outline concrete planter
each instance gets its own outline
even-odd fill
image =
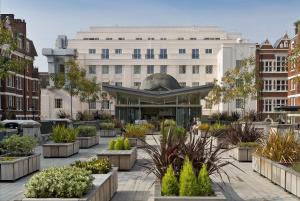
[[[44,158],[55,158],[68,157],[72,155],[77,154],[79,151],[80,142],[78,141],[74,141],[76,142],[66,143],[53,143],[45,144],[41,147],[43,147],[43,154]]]
[[[95,145],[99,144],[99,135],[95,135],[97,136],[85,137],[77,137],[76,140],[80,142],[79,148],[89,148]]]
[[[115,137],[117,133],[115,129],[113,130],[100,130],[100,137]]]
[[[251,162],[252,160],[252,155],[255,151],[255,148],[253,147],[236,147],[231,150],[232,154],[232,157],[240,162]]]
[[[253,170],[259,173],[274,183],[280,186],[289,192],[300,198],[300,173],[297,172],[290,168],[273,161],[268,159],[254,154],[253,157],[252,166]]]
[[[0,161],[0,181],[13,181],[30,174],[40,169],[40,155],[42,154],[34,154],[34,155],[22,157],[17,157],[13,160],[9,161]]]
[[[188,200],[195,201],[222,201],[227,200],[221,191],[217,186],[214,186],[214,189],[215,195],[211,196],[162,196],[161,193],[161,187],[160,183],[156,183],[154,187],[154,201],[190,201]]]
[[[220,144],[222,144],[221,147],[223,149],[227,149],[229,148],[229,144],[225,142],[225,138],[221,137],[217,137],[211,136],[212,143],[214,147],[220,146]]]
[[[116,167],[118,167],[119,170],[130,170],[134,165],[137,159],[137,149],[138,148],[134,147],[130,150],[105,150],[98,154],[97,155],[98,159],[108,158],[112,165]]]
[[[66,201],[64,200],[73,201],[110,201],[116,192],[118,187],[118,183],[117,170],[116,168],[112,168],[114,169],[110,172],[106,174],[93,174],[94,179],[93,183],[93,187],[88,194],[81,198],[24,198],[20,200],[22,201]]]
[[[141,138],[128,138],[128,140],[129,140],[131,145],[134,146],[139,147],[137,148],[144,147],[145,147],[145,143],[144,140],[145,142],[145,137]]]

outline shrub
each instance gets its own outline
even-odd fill
[[[162,195],[167,196],[171,196],[178,195],[179,191],[179,185],[173,169],[172,165],[169,165],[169,166],[165,175],[163,176],[162,181],[162,189],[161,191]]]
[[[6,130],[4,125],[0,122],[0,131],[5,130]]]
[[[200,193],[199,195],[202,196],[207,196],[212,195],[213,191],[210,178],[209,177],[206,165],[204,163],[199,173],[198,177],[198,181]]]
[[[113,130],[115,126],[113,123],[103,122],[104,123],[100,123],[100,129],[105,130]]]
[[[90,161],[74,161],[76,162],[70,165],[72,166],[87,170],[92,172],[92,174],[104,174],[108,173],[111,169],[111,165],[108,159],[103,159],[99,160],[97,159],[93,159]]]
[[[109,146],[109,150],[114,150],[115,144],[116,142],[113,138],[111,141],[110,139]]]
[[[274,161],[285,164],[291,164],[294,162],[299,160],[300,152],[300,145],[295,134],[291,131],[288,132],[284,134],[282,134],[278,132],[274,132],[270,133],[268,139],[264,141],[261,141],[256,151],[257,154],[267,158]]]
[[[95,126],[89,126],[81,125],[76,128],[78,133],[78,136],[83,137],[87,137],[96,136],[97,131]]]
[[[176,126],[176,121],[175,121],[172,119],[168,119],[164,120],[161,124],[161,128],[164,127]]]
[[[199,193],[197,179],[193,170],[193,167],[191,163],[188,158],[189,157],[186,157],[181,171],[180,173],[179,184],[179,195],[182,196],[197,196]]]
[[[114,146],[114,150],[124,150],[124,140],[120,137],[118,137],[116,141]]]
[[[33,150],[37,144],[37,142],[33,137],[25,135],[26,136],[20,136],[16,134],[4,139],[2,143],[5,151],[6,152],[10,155],[13,156],[27,156],[32,154],[33,152]]]
[[[74,142],[77,136],[77,129],[67,128],[61,125],[53,127],[53,131],[52,138],[55,143],[65,143]]]
[[[76,115],[76,120],[81,121],[90,121],[94,120],[94,117],[92,113],[91,115],[89,111],[85,111],[83,112],[78,112]]]
[[[124,141],[124,149],[126,150],[130,150],[131,149],[131,145],[129,140],[128,139],[127,137]]]
[[[125,130],[125,136],[129,138],[139,138],[144,137],[147,131],[147,130],[143,125],[127,124]]]
[[[297,163],[295,163],[292,165],[292,169],[295,170],[295,171],[300,173],[300,164],[298,161]]]
[[[25,186],[25,197],[28,198],[80,198],[84,196],[90,190],[92,186],[92,182],[93,178],[90,171],[75,167],[55,167],[43,170],[33,175]]]
[[[141,125],[144,126],[147,131],[147,132],[153,130],[154,129],[154,125],[150,123],[145,123]]]
[[[226,134],[226,130],[227,131],[229,127],[226,125],[221,124],[217,123],[216,123],[212,125],[211,125],[209,129],[209,132],[212,134],[210,135],[215,137],[224,136],[225,138],[224,134]]]

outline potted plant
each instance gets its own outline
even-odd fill
[[[252,155],[258,145],[258,141],[262,138],[263,134],[253,126],[251,122],[246,122],[245,124],[235,123],[230,126],[226,132],[226,136],[228,144],[232,145],[231,153],[232,157],[237,160],[240,161],[247,162],[251,162],[252,160]]]
[[[79,148],[80,142],[76,140],[77,134],[77,130],[72,128],[67,128],[63,126],[60,125],[53,128],[53,132],[52,137],[53,143],[51,143],[43,144],[43,154],[44,158],[68,157],[75,154],[79,152]]]
[[[145,135],[147,131],[147,128],[141,124],[142,125],[134,124],[127,124],[125,128],[125,137],[129,139],[129,140],[132,145],[133,146],[140,147],[144,147],[145,141]]]
[[[6,180],[11,181],[15,180],[32,173],[40,169],[40,154],[36,154],[33,150],[37,144],[37,141],[33,138],[29,136],[13,135],[4,139],[2,143],[3,148],[6,154],[0,157],[0,180],[2,181]]]
[[[116,135],[116,130],[114,129],[115,127],[114,123],[108,122],[103,122],[101,123],[100,124],[100,136],[103,137],[115,137]]]
[[[177,137],[173,129],[169,129],[160,139],[157,145],[151,145],[146,142],[145,146],[143,149],[149,156],[152,159],[148,161],[142,166],[147,170],[148,173],[153,173],[158,178],[155,186],[154,199],[156,201],[173,200],[226,200],[219,188],[209,179],[209,175],[213,175],[222,177],[221,174],[224,173],[223,167],[231,163],[231,162],[223,160],[221,154],[228,150],[221,150],[221,145],[214,147],[211,143],[211,138],[208,137],[200,138],[194,135],[190,134],[189,138]]]
[[[120,137],[115,140],[113,138],[109,143],[109,149],[102,151],[98,154],[97,153],[98,159],[102,159],[107,158],[112,164],[114,166],[119,168],[119,170],[130,170],[134,165],[137,159],[137,148],[135,147],[131,147],[131,145],[127,137],[124,139]]]
[[[300,158],[300,144],[297,139],[296,135],[292,131],[288,131],[287,133],[272,132],[267,139],[261,141],[258,146],[254,155],[253,153],[252,166],[253,170],[257,172],[271,181],[285,189],[287,191],[299,197],[300,197],[300,185],[296,185],[300,179],[300,174],[297,168]]]
[[[81,125],[76,128],[78,134],[76,140],[78,140],[80,143],[80,148],[88,148],[95,145],[99,144],[99,135],[97,135],[97,131],[95,126],[87,126]]]
[[[226,149],[230,148],[229,147],[229,144],[227,140],[226,141],[227,136],[226,136],[228,128],[228,126],[222,124],[216,123],[212,125],[209,128],[208,132],[212,140],[212,142],[215,147],[221,145],[221,148]]]

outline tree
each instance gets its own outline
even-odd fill
[[[83,88],[82,85],[85,81],[86,70],[82,69],[81,69],[76,61],[72,60],[65,62],[64,67],[65,65],[65,70],[64,74],[55,74],[55,75],[51,77],[54,82],[55,87],[65,89],[70,95],[70,106],[71,110],[70,111],[71,115],[71,119],[73,119],[73,112],[72,110],[73,104],[72,102],[73,96],[78,96]]]
[[[90,80],[86,79],[83,79],[81,84],[80,97],[81,101],[86,102],[88,103],[89,109],[89,114],[90,112],[90,103],[93,102],[98,101],[100,98],[101,87],[100,86],[96,81],[96,77],[94,77],[94,78]]]
[[[207,104],[211,107],[210,108],[214,105],[218,104],[220,103],[222,99],[221,100],[222,94],[222,88],[221,86],[217,84],[217,80],[214,80],[214,86],[212,90],[210,91],[205,99],[206,103]],[[219,111],[219,106],[218,109]]]

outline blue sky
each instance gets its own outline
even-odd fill
[[[112,26],[141,25],[145,26],[150,25],[174,25],[178,26],[183,25],[214,25],[219,26],[226,31],[242,33],[244,37],[250,39],[251,42],[261,42],[267,37],[273,42],[287,31],[291,37],[294,33],[294,29],[293,24],[296,20],[300,20],[300,0],[0,0],[1,4],[0,13],[14,13],[17,18],[25,19],[27,23],[28,37],[33,40],[39,55],[36,59],[35,66],[39,67],[40,71],[47,71],[47,65],[46,58],[40,54],[43,47],[53,47],[57,34],[66,34],[69,38],[73,38],[78,30],[87,30],[89,26]]]

